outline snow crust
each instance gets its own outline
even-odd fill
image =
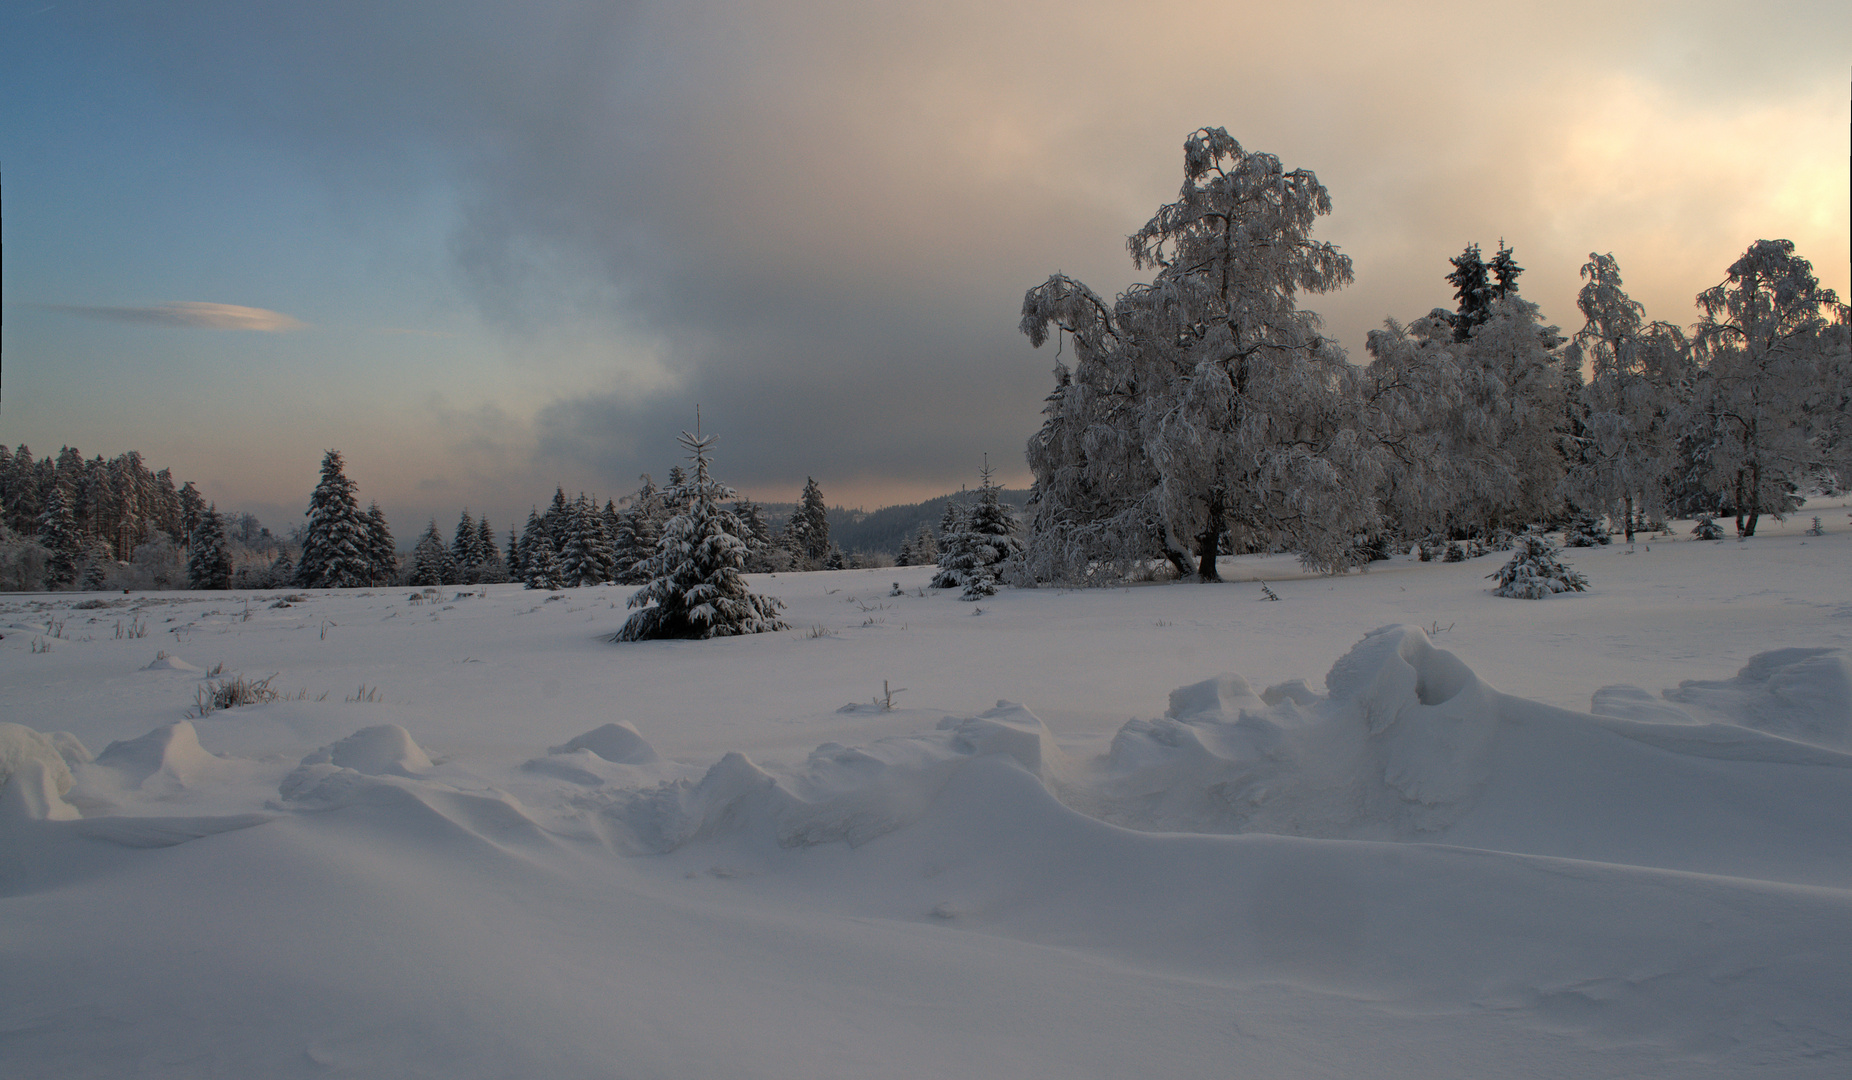
[[[0,650],[0,927],[6,927],[0,1022],[8,1076],[1128,1076],[1842,1076],[1852,1059],[1852,681],[1852,584],[1825,573],[1852,552],[1831,535],[1741,546],[1687,543],[1580,554],[1594,587],[1571,604],[1516,605],[1485,595],[1482,566],[1392,565],[1363,578],[1273,578],[1284,603],[1256,603],[1240,572],[1274,564],[1231,559],[1222,588],[1001,592],[978,618],[954,597],[912,594],[932,568],[788,576],[754,583],[789,602],[794,623],[836,631],[616,646],[605,641],[626,612],[595,589],[543,606],[516,587],[412,620],[401,596],[330,593],[233,622],[221,596],[182,600],[172,612],[210,659],[269,673],[290,698],[181,721],[198,678],[149,679],[126,641],[62,642],[49,654]],[[886,680],[910,707],[831,708]],[[1452,620],[1407,598],[1420,591],[1459,607]],[[388,687],[382,700],[338,700],[354,684]]]

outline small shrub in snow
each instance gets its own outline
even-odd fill
[[[1584,591],[1588,585],[1585,576],[1569,568],[1558,559],[1559,548],[1542,533],[1530,532],[1519,539],[1512,559],[1496,573],[1487,577],[1496,579],[1498,585],[1491,591],[1498,596],[1532,599],[1540,599],[1559,592]]]
[[[1702,540],[1721,540],[1724,536],[1723,530],[1709,514],[1700,517],[1692,530],[1693,535]]]
[[[1821,536],[1824,532],[1823,525],[1820,517],[1816,515],[1812,519],[1812,526],[1806,531],[1807,535],[1816,536]]]
[[[281,695],[270,686],[275,674],[262,679],[248,680],[241,675],[221,682],[209,682],[197,688],[195,709],[190,717],[202,719],[216,711],[252,704],[265,704],[277,700]]]
[[[1460,542],[1452,542],[1446,545],[1443,562],[1450,563],[1465,561],[1468,556],[1464,547]]]

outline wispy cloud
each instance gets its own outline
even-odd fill
[[[42,308],[88,318],[174,328],[284,332],[303,329],[306,324],[289,315],[260,308],[205,302],[172,302],[150,306],[34,305]]]

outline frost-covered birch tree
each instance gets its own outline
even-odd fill
[[[1833,290],[1821,288],[1809,261],[1796,255],[1791,240],[1759,240],[1729,268],[1726,280],[1696,298],[1702,315],[1693,335],[1702,369],[1695,412],[1709,422],[1701,481],[1734,509],[1738,536],[1753,536],[1759,517],[1766,512],[1779,519],[1796,506],[1792,495],[1808,473],[1827,464],[1824,419],[1835,388],[1831,384],[1834,326],[1846,323],[1845,311]]]
[[[1627,541],[1632,542],[1640,514],[1662,515],[1668,511],[1668,483],[1674,470],[1677,433],[1675,416],[1687,349],[1683,335],[1670,324],[1646,322],[1643,307],[1626,295],[1613,254],[1591,253],[1581,272],[1585,282],[1576,302],[1586,321],[1569,348],[1571,363],[1588,362],[1590,375],[1581,397],[1586,416],[1564,489],[1572,501],[1585,509],[1604,512],[1622,522]]]
[[[1059,273],[1025,295],[1021,329],[1039,347],[1053,331],[1075,340],[1075,367],[1059,367],[1045,422],[1028,449],[1037,484],[1025,568],[1036,579],[1098,580],[1093,568],[1162,556],[1206,581],[1218,580],[1214,557],[1222,550],[1294,550],[1308,566],[1337,571],[1349,565],[1353,538],[1376,527],[1377,454],[1356,420],[1355,375],[1339,347],[1319,334],[1320,317],[1297,306],[1297,294],[1328,292],[1353,280],[1350,259],[1311,235],[1316,218],[1331,211],[1329,194],[1309,169],[1286,170],[1275,155],[1247,151],[1222,128],[1204,128],[1186,139],[1180,195],[1127,240],[1135,267],[1158,271],[1150,284],[1134,286],[1109,304],[1088,287]]]

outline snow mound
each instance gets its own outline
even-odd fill
[[[202,669],[175,656],[161,655],[140,670],[147,671],[176,671],[192,673],[203,673]]]
[[[1055,753],[1052,737],[1041,720],[1020,705],[999,701],[998,707],[970,719],[946,718],[933,733],[883,739],[861,749],[828,742],[811,753],[802,769],[776,774],[736,752],[728,753],[697,781],[682,779],[649,790],[603,793],[602,815],[616,847],[660,854],[731,831],[767,835],[786,848],[841,842],[856,846],[910,824],[924,813],[950,778],[969,761],[985,757],[1005,760],[1041,779]]]
[[[201,747],[194,726],[188,721],[182,720],[158,728],[137,739],[112,741],[95,759],[94,766],[112,770],[121,775],[128,786],[144,789],[162,785],[181,789],[193,787],[202,780],[219,772],[225,761]]]
[[[88,755],[74,737],[64,733],[49,737],[31,728],[15,723],[0,723],[0,785],[7,783],[9,777],[22,770],[30,763],[39,763],[55,789],[55,794],[61,796],[70,790],[74,782],[65,753],[61,751],[59,736],[87,761]]]
[[[0,782],[0,826],[24,820],[71,820],[80,817],[78,810],[63,799],[58,776],[46,761],[37,756],[23,761]],[[64,790],[68,790],[71,779],[67,770],[63,775]],[[58,768],[63,769],[62,760],[54,758]]]
[[[1257,695],[1244,679],[1229,674],[1173,690],[1165,717],[1130,721],[1116,734],[1091,790],[1071,785],[1062,794],[1085,812],[1140,829],[1227,832],[1257,831],[1316,836],[1405,837],[1442,830],[1469,808],[1489,776],[1488,748],[1501,723],[1499,696],[1452,654],[1434,647],[1420,627],[1393,626],[1374,630],[1337,662],[1327,677],[1328,695],[1317,695],[1300,681],[1274,686]]]
[[[549,748],[548,753],[552,755],[570,754],[576,751],[585,750],[608,762],[627,764],[648,764],[660,760],[658,754],[633,726],[625,722],[612,722],[573,738],[562,745]]]
[[[367,727],[303,757],[297,768],[284,778],[279,789],[283,798],[292,800],[313,799],[325,800],[352,786],[357,778],[388,776],[415,778],[434,767],[432,761],[403,727],[394,723]]]
[[[364,728],[305,757],[301,765],[328,764],[369,775],[388,775],[413,776],[432,767],[431,759],[414,741],[407,730],[396,724],[382,724]]]
[[[1754,655],[1733,679],[1712,681],[1686,680],[1664,696],[1693,712],[1772,734],[1832,748],[1852,750],[1852,668],[1842,650],[1822,648],[1787,648]]]

